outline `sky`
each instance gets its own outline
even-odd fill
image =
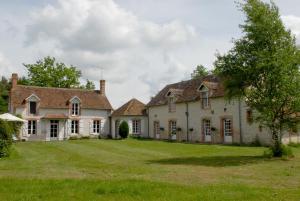
[[[98,0],[0,0],[0,75],[9,76],[16,71],[20,76],[28,74],[23,64],[33,63],[47,56],[54,56],[58,61],[78,67],[82,72],[82,83],[86,79],[92,80],[99,89],[99,80],[102,78],[106,80],[106,94],[115,109],[132,98],[136,98],[146,103],[163,87],[167,84],[189,79],[190,75],[197,65],[201,64],[212,70],[216,53],[226,53],[232,46],[232,39],[242,36],[238,25],[243,23],[244,17],[237,7],[235,0]],[[300,0],[274,0],[278,7],[283,21],[296,37],[298,43],[300,44]]]

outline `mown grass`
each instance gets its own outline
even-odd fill
[[[247,147],[212,145],[198,145],[129,139],[127,140],[82,140],[58,142],[27,142],[15,144],[13,152],[10,158],[0,159],[0,200],[103,200],[107,201],[114,200],[159,200],[177,200],[181,201],[198,200],[300,200],[300,148],[293,148],[295,158],[290,160],[274,159],[268,159],[261,156],[266,148],[258,147]]]

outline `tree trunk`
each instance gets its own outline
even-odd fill
[[[280,157],[282,156],[282,152],[281,139],[280,133],[277,129],[273,127],[272,130],[273,148],[272,146],[273,156],[276,157]]]

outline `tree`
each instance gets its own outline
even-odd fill
[[[0,120],[0,158],[9,156],[10,152],[10,148],[12,143],[12,130],[10,124],[5,121]]]
[[[287,130],[300,124],[295,112],[300,111],[300,77],[299,73],[300,59],[300,52],[296,46],[296,42],[290,31],[286,30],[280,18],[278,7],[273,3],[269,4],[258,0],[247,0],[240,5],[242,10],[246,16],[245,24],[240,25],[244,35],[239,39],[234,41],[234,46],[226,55],[218,55],[215,64],[215,72],[224,80],[227,98],[244,98],[249,107],[255,110],[255,121],[269,129],[272,135],[273,143],[272,149],[274,156],[282,156],[283,152],[283,148],[281,141],[283,131]]]
[[[8,111],[8,104],[9,94],[10,84],[8,80],[4,77],[1,78],[0,87],[0,113],[3,113]]]
[[[125,138],[127,138],[129,133],[129,127],[127,122],[125,121],[124,121],[120,124],[119,129],[119,133],[120,137],[124,139]]]
[[[81,75],[81,71],[77,70],[76,67],[72,66],[67,66],[63,63],[56,62],[56,60],[54,57],[50,57],[48,56],[43,59],[38,61],[34,64],[23,64],[27,69],[28,71],[28,75],[29,85],[32,85],[46,87],[72,88],[80,87],[80,84],[79,79]]]
[[[209,73],[209,71],[202,65],[198,65],[191,75],[192,80],[193,79],[196,79],[201,78],[208,75]]]
[[[84,88],[91,90],[94,90],[95,88],[95,84],[91,81],[87,79],[86,82],[86,84]]]

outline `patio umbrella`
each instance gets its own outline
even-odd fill
[[[1,114],[0,117],[0,119],[7,121],[20,122],[26,122],[26,120],[20,118],[13,115],[9,113],[4,113],[6,114]]]

